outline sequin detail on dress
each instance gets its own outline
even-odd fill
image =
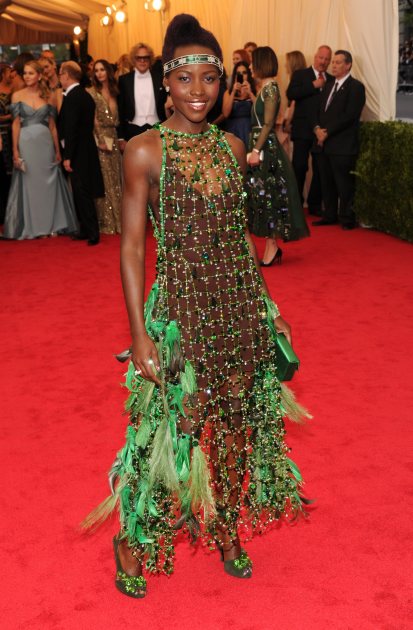
[[[161,387],[156,387],[135,374],[134,365],[130,363],[126,384],[130,391],[127,407],[130,417],[126,445],[118,454],[110,476],[119,478],[114,496],[97,516],[102,517],[119,500],[123,536],[142,550],[148,570],[172,572],[174,551],[173,540],[176,529],[185,526],[193,539],[200,535],[210,543],[224,533],[234,540],[238,534],[244,539],[282,516],[302,511],[302,501],[299,492],[301,477],[297,467],[287,456],[288,448],[285,444],[281,387],[276,377],[274,333],[268,323],[269,311],[261,281],[245,239],[245,195],[240,171],[223,133],[213,126],[204,134],[190,135],[172,131],[158,124],[163,149],[159,207],[150,211],[158,244],[157,280],[148,297],[145,308],[145,325],[158,349],[161,361]],[[271,317],[277,313],[272,304]]]

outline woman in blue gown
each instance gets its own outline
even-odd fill
[[[64,178],[60,166],[61,158],[55,120],[57,114],[53,95],[49,91],[42,76],[42,67],[35,61],[30,61],[25,64],[23,78],[26,86],[13,94],[10,108],[13,118],[12,128],[13,144],[13,176],[6,211],[3,237],[13,239],[29,239],[63,232],[68,233],[77,231],[77,224],[72,195]]]
[[[225,131],[230,132],[241,139],[247,149],[249,136],[251,129],[251,114],[252,106],[255,101],[255,85],[249,67],[243,60],[235,64],[232,75],[229,89],[224,94],[222,112],[225,117],[225,121],[222,126]]]

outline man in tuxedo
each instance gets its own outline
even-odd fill
[[[94,134],[95,103],[92,98],[80,85],[82,74],[80,66],[72,61],[62,63],[59,74],[64,96],[61,110],[58,119],[58,131],[62,149],[63,166],[70,178],[76,211],[80,226],[80,232],[72,238],[79,240],[87,240],[89,245],[95,245],[99,243],[99,229],[94,198],[104,196],[104,186]]]
[[[351,76],[352,58],[351,54],[345,50],[339,50],[334,53],[332,64],[332,71],[335,81],[324,92],[321,99],[317,116],[314,122],[314,132],[316,137],[315,146],[318,156],[324,206],[324,213],[320,220],[313,222],[315,226],[329,225],[337,222],[339,216],[343,229],[353,229],[356,224],[353,208],[353,204],[355,189],[355,180],[354,171],[359,150],[359,134],[360,118],[365,102],[365,89],[363,84]]]
[[[303,201],[303,191],[308,167],[309,157],[314,138],[313,131],[313,122],[318,108],[321,95],[324,89],[334,78],[326,72],[331,60],[332,51],[330,47],[324,45],[319,47],[315,54],[313,65],[307,68],[295,71],[292,76],[287,91],[288,101],[294,101],[295,105],[292,123],[291,139],[293,140],[293,152],[292,163],[301,197]],[[310,214],[321,215],[321,187],[316,156],[312,155],[312,176],[311,185],[308,196],[308,205]]]
[[[128,140],[152,127],[156,122],[164,121],[166,116],[164,107],[167,95],[163,83],[162,64],[153,64],[154,58],[152,49],[144,43],[139,43],[131,49],[130,58],[135,70],[119,77],[119,94],[118,99],[119,119],[118,136],[120,140],[120,147],[123,151]]]

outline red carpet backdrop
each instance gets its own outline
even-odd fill
[[[303,364],[292,384],[301,402],[310,408],[315,418],[304,428],[289,424],[288,442],[306,480],[306,495],[316,499],[310,518],[292,525],[283,524],[246,545],[255,565],[253,580],[237,580],[225,574],[217,554],[191,547],[182,537],[177,546],[176,573],[171,577],[149,577],[149,596],[143,601],[128,599],[115,590],[111,537],[117,526],[114,520],[92,536],[79,535],[76,525],[107,493],[106,473],[123,442],[127,419],[121,414],[125,392],[120,386],[125,368],[111,356],[127,347],[129,336],[118,271],[119,239],[104,236],[101,245],[92,249],[64,238],[0,243],[1,267],[1,472],[2,629],[75,630],[195,630],[333,630],[400,630],[413,628],[412,551],[413,457],[412,453],[413,247],[405,242],[361,229],[350,232],[331,227],[313,230],[312,238],[285,246],[285,264],[264,271],[273,295],[293,329],[294,344]],[[148,236],[147,284],[153,281],[155,255],[153,238]]]

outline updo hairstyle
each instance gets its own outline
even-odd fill
[[[175,49],[181,46],[197,45],[209,48],[213,53],[217,57],[222,61],[223,57],[221,48],[215,36],[209,31],[203,28],[195,17],[191,15],[182,13],[174,17],[168,26],[165,36],[162,52],[162,64],[166,63],[175,58]]]

